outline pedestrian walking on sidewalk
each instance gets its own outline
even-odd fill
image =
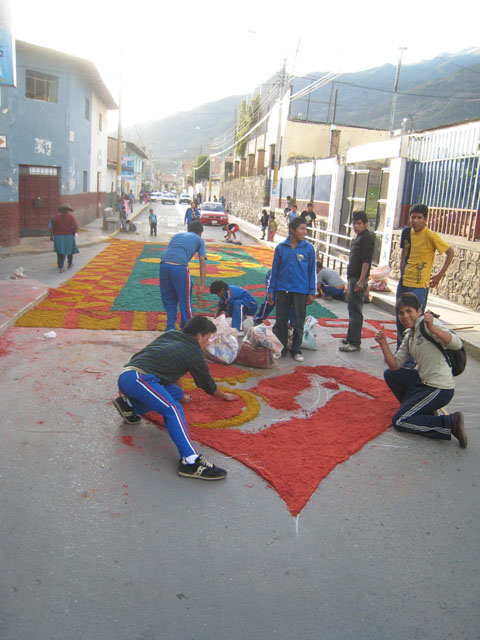
[[[118,385],[121,395],[112,402],[124,421],[130,424],[137,424],[141,419],[141,415],[154,411],[163,416],[165,428],[178,450],[180,457],[178,474],[184,477],[211,481],[223,479],[228,474],[225,470],[217,467],[196,450],[190,438],[182,406],[189,399],[178,384],[179,379],[189,372],[197,386],[213,397],[226,401],[233,401],[237,396],[222,391],[218,388],[209,371],[203,351],[209,339],[217,331],[214,323],[206,316],[195,316],[189,320],[182,331],[168,331],[159,336],[142,350],[134,354],[119,376]]]
[[[75,235],[78,229],[78,225],[75,218],[71,213],[73,209],[70,203],[64,203],[58,209],[59,213],[53,218],[52,225],[50,231],[50,237],[54,243],[54,250],[57,254],[57,264],[60,273],[64,272],[65,257],[67,257],[67,265],[70,269],[73,265],[73,255],[79,252],[75,239]]]

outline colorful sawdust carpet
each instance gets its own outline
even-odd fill
[[[159,290],[159,263],[166,244],[139,243],[132,241],[112,241],[109,246],[73,277],[58,288],[50,290],[47,299],[21,317],[17,322],[17,326],[40,327],[60,327],[72,329],[165,330],[166,316]],[[207,289],[213,280],[220,279],[245,288],[262,303],[265,293],[265,276],[272,263],[273,251],[262,247],[244,247],[220,245],[207,245]],[[194,313],[214,314],[219,298],[206,292],[199,305],[195,294],[192,301]],[[319,318],[337,318],[332,312],[316,302],[309,307],[309,314]],[[199,271],[198,259],[189,263],[194,282],[198,279]]]
[[[383,381],[363,372],[330,366],[298,367],[292,374],[266,378],[248,389],[223,388],[238,396],[238,400],[231,403],[207,396],[204,392],[195,388],[192,380],[184,379],[184,386],[193,399],[183,407],[192,439],[218,450],[236,459],[252,469],[269,483],[285,502],[291,514],[295,516],[304,508],[322,480],[336,467],[389,427],[397,403]],[[227,381],[233,385],[238,374],[238,382],[245,382],[244,372],[237,368],[210,364],[211,371],[219,383]],[[258,416],[262,419],[262,411],[268,407],[286,411],[274,421],[269,420],[258,431],[244,431],[239,428]],[[147,417],[159,426],[163,426],[163,419],[157,413],[150,413]],[[300,400],[302,392],[313,390],[314,401]]]

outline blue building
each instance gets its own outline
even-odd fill
[[[73,205],[75,216],[80,225],[100,216],[105,205],[107,186],[107,111],[118,108],[93,63],[87,60],[17,40],[16,53],[17,87],[1,87],[0,126],[0,245],[6,246],[17,245],[21,236],[46,235],[50,218],[55,214],[61,202],[68,201]]]

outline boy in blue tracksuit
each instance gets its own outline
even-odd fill
[[[276,246],[272,267],[272,273],[268,289],[268,303],[272,305],[276,293],[276,321],[273,331],[283,346],[282,356],[287,356],[288,324],[290,310],[293,309],[294,327],[291,354],[296,361],[304,361],[300,349],[303,338],[303,331],[306,314],[306,306],[314,301],[316,290],[316,257],[314,247],[304,239],[307,234],[307,228],[304,218],[296,217],[289,223],[289,238]]]
[[[167,248],[162,255],[160,267],[160,289],[162,301],[167,314],[167,320],[166,331],[176,328],[177,306],[180,306],[181,320],[181,329],[183,329],[188,320],[193,316],[191,304],[192,283],[188,265],[194,255],[198,254],[200,275],[200,284],[197,288],[197,297],[200,302],[205,285],[206,269],[206,248],[202,238],[203,226],[199,221],[193,221],[189,228],[189,232],[181,232],[173,236]]]
[[[220,298],[216,317],[225,311],[227,315],[232,317],[232,327],[237,330],[237,335],[242,334],[242,327],[243,315],[253,316],[257,310],[257,303],[252,295],[246,290],[240,287],[234,286],[230,286],[225,282],[221,280],[216,280],[210,286],[210,292]]]

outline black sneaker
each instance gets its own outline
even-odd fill
[[[464,417],[462,412],[457,412],[450,414],[451,424],[451,434],[458,440],[460,448],[467,448],[468,444],[468,440],[464,425]]]
[[[347,339],[345,338],[344,338],[341,340],[342,344],[346,345],[349,344]]]
[[[141,421],[141,416],[135,415],[132,408],[121,395],[113,401],[113,404],[124,421],[130,424],[136,424]]]
[[[218,480],[223,479],[227,476],[227,471],[216,466],[205,458],[204,455],[200,454],[194,463],[190,464],[187,463],[184,458],[181,459],[178,470],[178,475],[195,479],[210,480]]]

